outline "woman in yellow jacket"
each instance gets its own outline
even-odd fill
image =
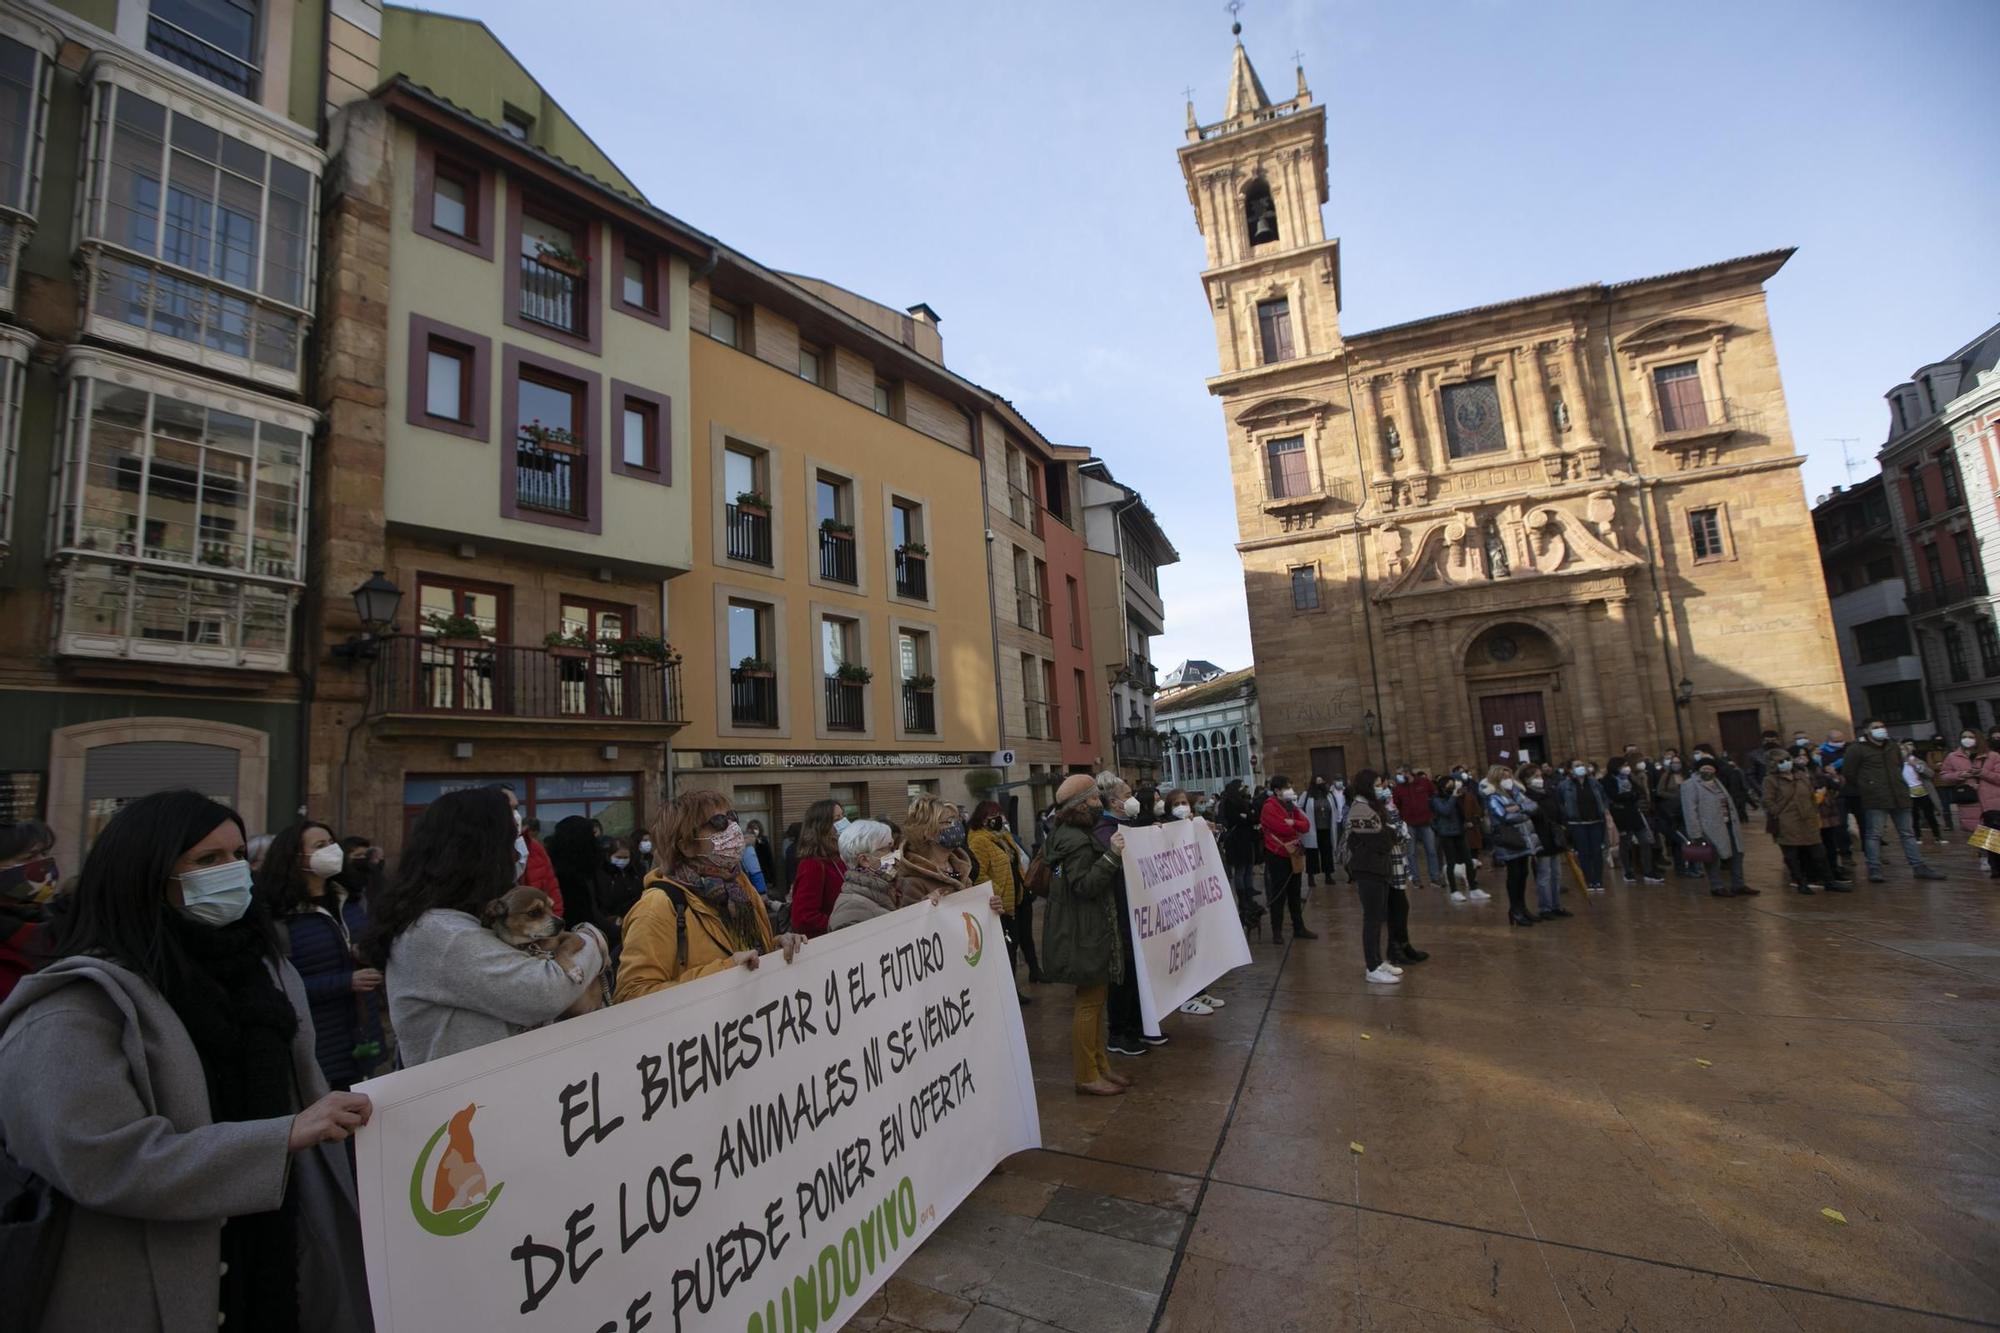
[[[790,963],[804,939],[794,933],[774,936],[760,896],[740,867],[746,836],[727,797],[714,790],[696,790],[679,796],[663,811],[653,839],[659,858],[655,869],[646,876],[640,899],[624,918],[622,954],[614,994],[618,1003],[739,965],[755,969],[764,953],[780,950]]]
[[[1032,932],[1032,898],[1027,894],[1022,864],[1025,858],[1012,835],[997,801],[981,801],[973,811],[967,846],[974,863],[973,880],[989,882],[1001,904],[1001,921],[1010,963],[1010,976],[1014,974],[1017,952],[1028,961],[1030,983],[1041,983],[1040,967]],[[1022,1004],[1031,1003],[1031,997],[1020,995]]]

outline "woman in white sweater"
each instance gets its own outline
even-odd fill
[[[369,964],[383,969],[390,1012],[404,1066],[415,1065],[495,1041],[556,1019],[596,981],[610,957],[602,936],[589,924],[576,927],[585,942],[574,976],[553,960],[516,950],[480,922],[480,909],[515,886],[514,820],[504,793],[496,786],[447,793],[425,809],[400,860],[398,877],[376,906],[373,929],[361,947]]]

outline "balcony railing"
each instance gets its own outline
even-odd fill
[[[1142,690],[1150,692],[1158,692],[1157,668],[1146,657],[1133,653],[1129,657],[1125,670],[1130,682]]]
[[[521,255],[520,260],[520,313],[523,318],[555,328],[579,337],[587,336],[585,317],[587,278],[553,265],[534,255]]]
[[[772,562],[772,544],[771,519],[767,512],[745,509],[735,505],[728,505],[726,511],[727,554],[729,559],[769,566]]]
[[[855,540],[851,534],[843,534],[822,529],[819,534],[819,559],[820,577],[824,580],[852,585],[858,584]]]
[[[1679,447],[1711,439],[1720,439],[1741,432],[1763,434],[1763,414],[1728,398],[1688,401],[1665,399],[1659,402],[1657,415],[1658,447]]]
[[[295,391],[301,383],[301,356],[310,317],[302,310],[150,257],[123,250],[101,240],[86,239],[80,251],[85,276],[85,313],[89,331],[119,345],[140,347],[276,387]]]
[[[1017,623],[1021,627],[1043,635],[1049,635],[1048,607],[1045,600],[1037,595],[1020,590],[1017,594]]]
[[[1028,698],[1024,703],[1025,727],[1028,738],[1037,740],[1054,739],[1053,722],[1050,707],[1046,702]]]
[[[904,700],[904,731],[914,734],[935,734],[937,730],[935,698],[934,690],[906,683],[903,688]]]
[[[1121,766],[1158,766],[1161,756],[1161,738],[1151,731],[1125,730],[1118,733],[1115,741],[1117,757]]]
[[[1988,595],[1988,585],[1984,575],[1976,575],[1969,578],[1946,581],[1929,588],[1910,588],[1906,595],[1906,611],[1912,615],[1945,609],[1958,603]]]
[[[428,637],[400,635],[382,639],[371,671],[370,704],[373,714],[437,713],[520,719],[575,721],[600,720],[678,725],[685,722],[678,664],[640,658],[488,642],[474,646]]]
[[[824,680],[826,723],[828,730],[845,731],[860,731],[865,729],[865,686],[860,682],[845,680],[835,676],[826,676]]]
[[[154,14],[149,16],[146,43],[147,50],[228,90],[253,100],[257,99],[259,71],[255,65]]]
[[[896,556],[896,590],[899,597],[920,601],[928,599],[927,558],[898,549]]]
[[[587,515],[587,500],[582,453],[572,447],[546,442],[524,434],[516,443],[516,501],[520,507],[578,517]]]
[[[1042,536],[1041,514],[1033,493],[1010,481],[1009,488],[1009,514],[1015,523],[1030,530],[1036,536]]]
[[[774,676],[767,674],[749,674],[739,671],[731,671],[731,724],[740,727],[776,727],[778,723],[777,686]]]

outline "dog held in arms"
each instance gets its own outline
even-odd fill
[[[526,885],[519,885],[487,904],[481,912],[481,921],[499,938],[518,950],[552,960],[574,983],[586,980],[577,960],[585,945],[581,936],[566,929],[554,911],[552,899],[543,891]],[[599,1009],[607,1003],[608,967],[558,1018],[570,1018]]]

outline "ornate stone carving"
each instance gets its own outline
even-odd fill
[[[1609,491],[1595,491],[1590,494],[1587,500],[1585,514],[1595,534],[1612,550],[1622,550],[1620,538],[1615,525],[1616,503],[1614,494]]]
[[[1397,529],[1394,561],[1388,558],[1387,537],[1379,537],[1387,581],[1377,596],[1386,598],[1478,583],[1513,582],[1555,575],[1620,573],[1640,562],[1598,533],[1593,522],[1608,532],[1616,509],[1609,492],[1600,492],[1589,501],[1589,519],[1557,504],[1535,505],[1524,511],[1513,505],[1454,513],[1423,528],[1414,543],[1412,555],[1404,556],[1406,537]]]
[[[1386,576],[1393,579],[1403,575],[1407,563],[1404,555],[1405,535],[1401,528],[1392,524],[1377,529],[1376,540],[1378,560]]]

